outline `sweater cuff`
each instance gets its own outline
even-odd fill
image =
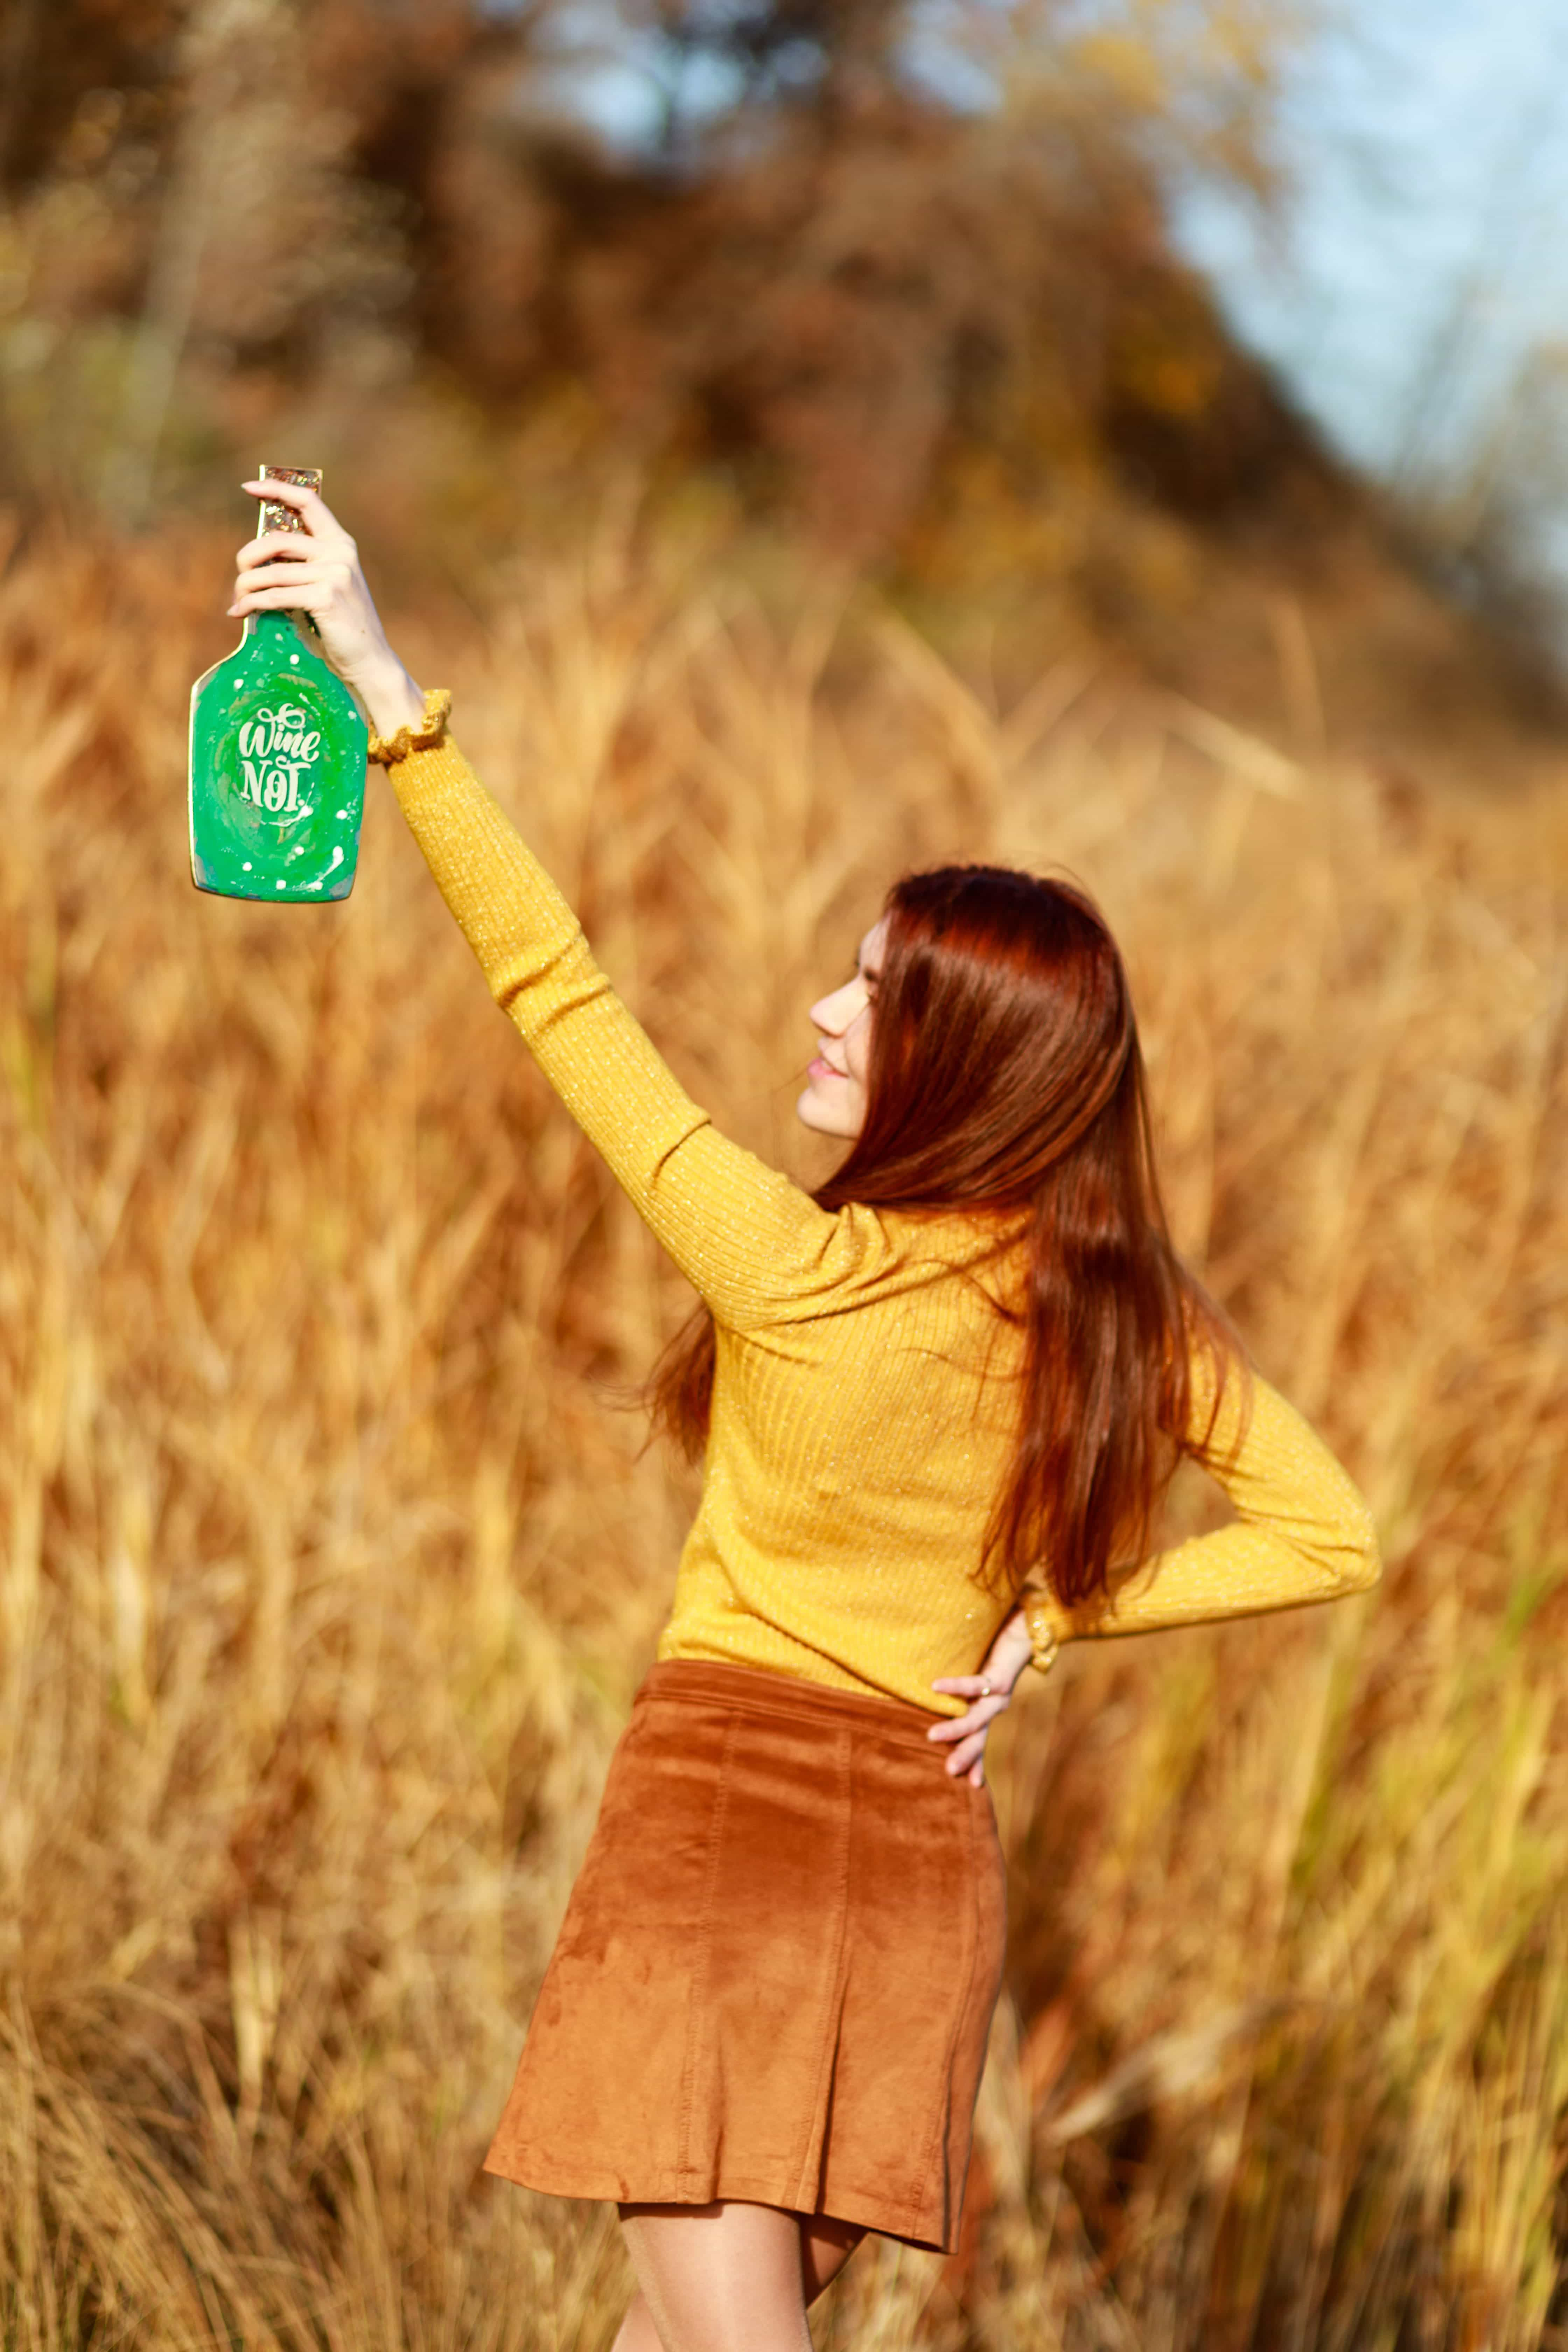
[[[446,739],[452,700],[450,688],[430,688],[425,692],[423,718],[417,728],[405,724],[391,737],[371,736],[367,745],[367,760],[390,768],[404,761],[414,752],[437,749]]]

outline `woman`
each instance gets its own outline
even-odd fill
[[[837,1175],[811,1197],[715,1133],[600,975],[570,911],[445,734],[445,696],[423,696],[387,646],[350,541],[316,494],[276,480],[246,488],[297,508],[304,528],[244,547],[231,612],[303,609],[366,712],[406,818],[500,1003],[703,1304],[655,1378],[655,1416],[707,1464],[669,1622],[612,1766],[598,1822],[540,1995],[489,2168],[541,2189],[618,2202],[639,2284],[617,2352],[808,2352],[805,2310],[868,2229],[951,2249],[1003,1947],[1003,1874],[982,1761],[987,1733],[1028,1661],[1047,1667],[1059,1643],[1326,1599],[1370,1586],[1379,1565],[1365,1505],[1300,1418],[1243,1364],[1225,1324],[1170,1250],[1152,1171],[1138,1038],[1119,956],[1094,908],[1068,886],[981,867],[912,877],[894,887],[847,982],[811,1008],[818,1040],[798,1115],[849,1147]],[[1150,1520],[1180,1447],[1211,1467],[1237,1507],[1236,1523],[1146,1562]]]

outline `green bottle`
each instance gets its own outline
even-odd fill
[[[349,691],[317,653],[294,615],[284,611],[247,614],[241,645],[198,680],[192,690],[189,761],[189,826],[193,879],[199,889],[233,898],[286,902],[336,900],[350,895],[356,867],[366,776],[367,730]],[[292,508],[263,500],[258,532],[303,528]],[[262,466],[259,476],[320,488],[319,470]]]

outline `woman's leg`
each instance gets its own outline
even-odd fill
[[[804,2298],[808,2309],[837,2274],[868,2231],[862,2227],[826,2216],[797,2216],[800,2233]]]
[[[733,2201],[707,2207],[622,2206],[620,2211],[640,2289],[616,2339],[615,2352],[810,2352],[805,2310],[837,2273],[864,2232],[851,2224]]]

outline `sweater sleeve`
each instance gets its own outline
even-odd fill
[[[845,1227],[790,1181],[718,1133],[704,1112],[689,1098],[596,965],[574,914],[455,745],[447,740],[394,763],[388,772],[406,820],[445,898],[472,948],[495,999],[521,1034],[543,1074],[654,1233],[721,1322],[737,1330],[766,1319],[773,1307],[842,1279],[849,1238]]]
[[[1050,1603],[1059,1638],[1106,1637],[1202,1622],[1344,1597],[1369,1590],[1382,1574],[1378,1544],[1369,1508],[1347,1474],[1301,1416],[1271,1387],[1254,1373],[1248,1381],[1228,1380],[1213,1431],[1205,1430],[1214,1391],[1202,1376],[1194,1377],[1196,1430],[1191,1450],[1226,1492],[1237,1513],[1232,1523],[1152,1557],[1117,1585],[1110,1603],[1093,1613]],[[1037,1650],[1046,1629],[1039,1597],[1032,1594],[1031,1631]]]

